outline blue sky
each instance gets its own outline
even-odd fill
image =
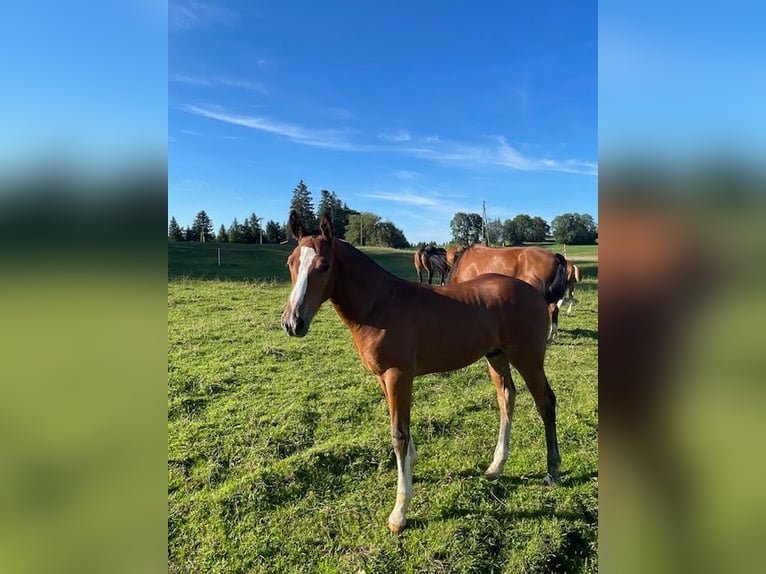
[[[510,3],[478,2],[471,4],[436,2],[205,2],[174,0],[169,3],[168,70],[168,211],[186,226],[200,209],[205,209],[217,227],[254,212],[266,220],[286,221],[292,190],[302,178],[318,201],[321,189],[331,189],[352,208],[376,213],[400,227],[410,242],[450,240],[449,222],[456,211],[480,212],[484,199],[489,217],[505,219],[522,212],[548,219],[572,211],[597,215],[597,7],[595,2]]]
[[[766,19],[764,3],[753,0],[736,0],[727,2],[677,3],[654,0],[627,3],[622,0],[602,0],[599,4],[598,44],[599,48],[599,139],[602,161],[618,155],[645,153],[655,160],[668,160],[677,165],[679,159],[695,158],[701,154],[722,153],[755,159],[761,164],[766,141],[766,116],[763,112],[763,103],[766,99],[766,75],[763,24]]]

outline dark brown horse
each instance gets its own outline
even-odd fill
[[[551,315],[549,339],[555,338],[558,333],[558,302],[565,295],[567,284],[567,276],[566,259],[561,255],[540,247],[524,247],[492,248],[479,245],[474,245],[456,254],[454,263],[448,277],[448,283],[460,283],[474,278],[485,273],[499,273],[518,278],[534,286],[543,294]]]
[[[516,394],[509,363],[518,370],[528,386],[544,424],[547,450],[547,484],[558,480],[560,461],[556,431],[555,397],[543,369],[549,315],[544,302],[535,288],[522,281],[503,275],[489,274],[465,283],[440,287],[425,286],[395,277],[348,243],[334,237],[333,225],[326,216],[321,219],[319,234],[307,234],[294,211],[288,223],[299,244],[287,259],[293,286],[281,319],[283,327],[290,336],[304,337],[320,305],[329,298],[338,315],[349,330],[362,364],[375,375],[385,395],[389,409],[392,441],[396,456],[398,477],[396,504],[388,519],[389,529],[399,532],[406,524],[406,513],[412,494],[412,468],[417,454],[410,433],[410,416],[413,378],[419,375],[458,369],[486,357],[500,407],[500,430],[493,460],[485,473],[488,478],[499,478],[508,455],[511,422]]]
[[[415,268],[418,273],[419,282],[423,283],[422,271],[425,270],[428,275],[428,283],[432,284],[433,275],[437,273],[440,275],[440,285],[444,285],[445,281],[450,269],[447,258],[447,252],[445,249],[436,247],[431,245],[427,245],[423,247],[419,247],[415,254],[414,259]]]

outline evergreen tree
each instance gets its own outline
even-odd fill
[[[195,236],[194,241],[208,241],[214,238],[212,222],[204,210],[201,210],[196,216],[191,228]]]
[[[242,231],[242,241],[245,243],[260,243],[261,235],[261,229],[258,217],[253,213],[247,218],[246,218],[241,227]]]
[[[404,235],[403,231],[398,228],[390,221],[386,221],[378,224],[376,228],[376,232],[375,237],[376,241],[375,245],[384,247],[401,248],[406,248],[410,246]]]
[[[168,239],[171,241],[185,241],[184,233],[176,221],[175,217],[171,217],[171,220],[168,229]]]
[[[221,224],[218,233],[216,240],[219,242],[228,242],[229,240],[228,234],[223,224]]]
[[[344,208],[344,204],[341,203],[335,192],[331,192],[327,190],[321,190],[321,197],[317,212],[318,220],[323,214],[327,214],[333,224],[336,236],[343,239],[345,238],[346,226],[348,222],[348,215]]]
[[[267,223],[265,231],[265,239],[268,243],[272,243],[279,244],[287,238],[284,232],[282,227],[276,221],[270,220]]]
[[[309,231],[313,231],[318,229],[318,222],[314,210],[313,198],[306,184],[301,180],[293,191],[293,196],[290,205],[290,211],[294,210],[298,213],[299,218],[305,229]]]
[[[228,230],[229,242],[234,243],[243,243],[243,231],[242,226],[235,217],[232,223]]]

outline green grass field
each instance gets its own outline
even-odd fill
[[[168,302],[169,360],[168,413],[168,559],[170,572],[596,572],[597,568],[597,324],[597,262],[582,263],[585,277],[576,294],[578,301],[571,316],[561,315],[559,340],[549,347],[545,368],[558,400],[558,427],[562,465],[562,484],[552,489],[541,484],[546,468],[543,426],[520,376],[514,373],[518,390],[509,457],[503,477],[494,483],[483,479],[483,471],[492,459],[499,417],[494,390],[483,362],[448,374],[422,376],[415,380],[412,431],[418,450],[408,528],[398,536],[386,530],[386,520],[395,500],[396,471],[385,402],[374,377],[362,368],[346,330],[329,304],[322,307],[305,339],[290,339],[280,328],[280,312],[290,290],[285,262],[289,246],[222,246],[222,266],[217,265],[217,244],[170,244]],[[393,273],[413,280],[412,252],[369,248],[366,252]]]

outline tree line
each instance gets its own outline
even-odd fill
[[[551,235],[556,242],[570,245],[595,243],[598,236],[597,226],[590,214],[566,213],[553,218],[550,225],[541,217],[521,214],[501,222],[499,218],[486,221],[477,213],[457,212],[450,222],[453,244],[468,246],[479,243],[490,245],[520,245],[524,243],[546,241]],[[368,212],[360,212],[351,208],[337,196],[335,192],[324,189],[320,191],[320,201],[315,210],[313,196],[302,179],[294,188],[290,204],[290,210],[295,210],[306,228],[310,230],[317,230],[320,216],[326,213],[333,223],[337,236],[346,240],[357,246],[370,246],[404,248],[411,247],[403,232],[390,221],[385,221],[378,215]],[[203,210],[198,213],[190,226],[181,228],[175,218],[171,217],[168,229],[169,241],[211,241],[237,243],[283,243],[289,238],[289,230],[286,222],[282,223],[271,220],[262,225],[263,218],[252,213],[240,223],[236,217],[228,227],[221,224],[216,235],[210,216]]]
[[[378,215],[368,212],[360,212],[351,208],[339,199],[335,191],[321,190],[319,204],[315,210],[313,196],[305,183],[302,179],[294,188],[289,210],[295,210],[306,228],[310,230],[317,230],[320,216],[326,213],[333,223],[336,235],[358,246],[369,246],[405,248],[410,246],[403,232],[390,221],[385,221]],[[261,225],[262,219],[254,213],[244,219],[241,224],[236,217],[227,229],[222,223],[216,235],[210,218],[203,209],[196,216],[191,225],[182,228],[173,215],[168,226],[168,240],[173,241],[189,241],[204,242],[211,241],[237,243],[281,243],[287,240],[289,236],[288,224],[269,220],[265,226]]]
[[[477,213],[469,213],[457,212],[450,223],[452,234],[452,243],[467,246],[477,243],[484,243],[488,245],[520,245],[524,243],[546,241],[551,235],[556,242],[570,245],[595,243],[598,236],[597,226],[590,214],[566,213],[555,217],[549,225],[542,217],[520,214],[511,219],[502,221],[498,218],[489,220],[485,223],[482,217]]]

